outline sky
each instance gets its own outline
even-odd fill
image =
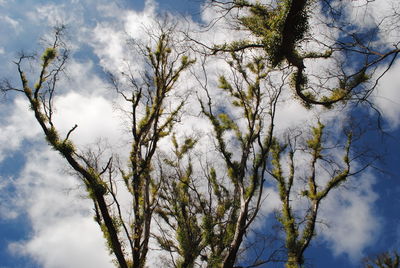
[[[123,116],[120,111],[124,104],[110,88],[105,75],[107,71],[122,72],[131,58],[135,59],[135,54],[130,54],[127,42],[128,37],[141,42],[147,42],[146,29],[153,29],[156,19],[167,13],[185,30],[188,26],[196,32],[214,20],[216,15],[213,10],[205,9],[201,0],[165,0],[161,1],[117,0],[0,0],[0,77],[18,83],[16,67],[12,62],[21,51],[40,53],[44,43],[51,37],[51,27],[61,23],[67,25],[67,42],[72,51],[65,77],[60,80],[60,92],[57,96],[55,122],[61,132],[67,132],[75,124],[80,125],[71,138],[82,149],[100,140],[123,155],[127,153],[128,138]],[[0,98],[0,268],[24,268],[113,267],[100,231],[93,219],[91,203],[85,196],[83,188],[66,167],[62,158],[48,147],[25,99],[16,94],[8,94]],[[382,112],[382,131],[370,130],[361,142],[380,154],[381,159],[346,185],[336,190],[323,204],[321,218],[325,224],[319,224],[317,236],[305,255],[308,267],[360,267],[360,262],[363,257],[390,250],[400,250],[400,153],[400,61],[398,60],[379,82],[379,86],[370,97],[370,101]],[[351,110],[342,109],[338,116],[337,110],[306,109],[288,96],[288,100],[279,107],[278,129],[282,131],[288,128],[311,123],[310,118],[320,117],[331,126],[339,126],[346,116],[364,117],[373,122],[377,114],[367,107]],[[346,11],[347,19],[358,26],[368,27],[380,21],[395,8],[400,8],[395,1],[384,0],[373,2],[364,10],[363,1],[359,0],[348,5]],[[198,33],[204,43],[219,43],[240,38],[244,34],[231,31],[222,19],[208,32]],[[376,41],[384,46],[400,40],[400,27],[396,28],[391,20],[383,20],[382,26],[391,31],[377,33]],[[261,230],[271,225],[269,219],[278,204],[276,191],[268,184],[265,189],[272,201],[262,209],[266,217],[257,221],[257,227]],[[210,129],[206,119],[188,116],[179,127],[182,134],[192,131],[203,133]],[[210,71],[210,80],[216,82],[216,75],[225,71],[219,58],[207,65]],[[182,92],[196,88],[196,81],[188,75],[179,86]],[[132,63],[134,70],[140,69],[144,64],[138,60]],[[192,99],[188,114],[195,114],[196,105]],[[322,27],[313,27],[314,35],[321,35]],[[199,143],[206,151],[210,143],[205,140]],[[223,102],[225,97],[215,94],[216,103]],[[35,65],[26,67],[34,75]],[[323,66],[313,65],[309,69],[317,70]],[[385,71],[379,67],[377,73]]]

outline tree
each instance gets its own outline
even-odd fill
[[[62,35],[63,27],[55,28],[55,39],[52,46],[46,49],[41,57],[42,64],[38,81],[32,88],[23,70],[22,65],[24,61],[34,57],[22,54],[16,63],[22,85],[22,89],[12,87],[7,82],[2,89],[6,91],[16,91],[25,94],[37,121],[40,125],[50,146],[61,154],[80,178],[94,204],[95,220],[100,226],[110,250],[116,257],[116,264],[120,267],[144,267],[149,244],[152,215],[154,210],[157,205],[158,191],[162,182],[152,176],[152,160],[157,148],[157,144],[161,138],[168,136],[183,104],[181,103],[169,110],[165,106],[168,95],[174,88],[174,84],[178,81],[179,75],[187,69],[194,61],[183,55],[173,54],[170,47],[171,43],[170,35],[167,31],[160,34],[152,48],[147,46],[143,52],[149,66],[148,73],[144,73],[144,80],[139,82],[130,74],[124,75],[128,82],[128,87],[132,88],[131,95],[127,95],[116,78],[112,76],[112,82],[116,89],[131,106],[132,126],[132,147],[127,167],[115,167],[112,155],[104,167],[99,161],[99,155],[92,151],[85,154],[80,153],[69,138],[72,133],[79,126],[75,125],[62,139],[53,121],[52,117],[54,110],[53,105],[58,77],[62,72],[68,56],[68,50],[63,46]],[[131,210],[134,216],[132,220],[123,214],[116,192],[117,182],[114,176],[118,176],[124,181],[126,190],[131,196]],[[144,110],[144,115],[139,114]]]
[[[14,91],[24,94],[50,146],[61,154],[71,168],[77,173],[94,205],[95,216],[118,267],[145,267],[150,240],[154,239],[162,250],[170,254],[170,264],[175,267],[239,267],[246,239],[265,201],[264,189],[267,183],[279,191],[280,207],[277,216],[284,235],[284,253],[275,259],[273,252],[269,258],[251,260],[248,267],[254,267],[277,261],[285,263],[288,268],[303,267],[305,253],[315,235],[320,205],[334,189],[368,166],[369,162],[355,170],[351,165],[360,157],[353,153],[354,136],[350,128],[343,133],[331,133],[336,140],[326,139],[329,129],[319,120],[311,129],[311,134],[305,131],[284,133],[276,131],[278,105],[289,91],[309,109],[319,106],[334,109],[336,105],[351,105],[361,102],[366,102],[381,76],[376,81],[372,80],[376,67],[381,64],[390,68],[400,51],[397,47],[389,49],[376,46],[360,34],[348,31],[350,26],[342,25],[330,1],[275,1],[270,5],[255,1],[235,0],[230,2],[210,0],[212,6],[219,6],[226,16],[236,11],[240,15],[231,17],[238,28],[248,34],[249,38],[207,47],[203,64],[204,76],[208,75],[206,62],[214,57],[224,57],[230,72],[219,76],[218,87],[225,97],[225,103],[216,105],[214,95],[217,90],[203,81],[200,73],[195,73],[200,91],[197,95],[201,115],[208,119],[217,163],[204,162],[195,152],[199,137],[188,136],[180,140],[174,132],[174,126],[184,111],[185,98],[176,104],[169,100],[181,75],[196,63],[185,50],[178,48],[174,40],[175,32],[167,27],[161,27],[161,33],[153,39],[154,43],[139,49],[148,66],[139,76],[133,73],[109,74],[110,81],[115,90],[131,106],[131,147],[128,164],[120,165],[117,156],[111,156],[103,163],[99,154],[93,150],[82,152],[69,139],[78,125],[73,126],[63,139],[53,120],[54,102],[57,91],[57,82],[70,55],[63,42],[62,27],[56,29],[54,43],[43,52],[37,83],[32,86],[24,71],[23,64],[34,56],[22,54],[16,62],[22,88],[14,87],[6,80],[1,86],[2,91]],[[327,18],[335,20],[326,27],[338,30],[343,36],[322,41],[310,36],[312,8],[320,4]],[[314,61],[330,61],[336,64],[325,73],[311,73],[307,69]],[[117,189],[121,189],[130,195],[130,215],[125,214]],[[159,145],[161,140],[171,140],[171,154],[165,153]],[[309,41],[319,45],[317,51],[307,48]],[[357,59],[355,68],[349,68],[348,58]],[[296,204],[295,197],[300,196],[306,205]],[[159,231],[152,230],[157,223]],[[309,160],[305,165],[301,159]]]
[[[380,268],[398,268],[400,263],[400,258],[397,252],[393,252],[392,254],[388,252],[384,252],[386,253],[379,254],[376,258],[367,258],[364,260],[365,266],[367,268],[379,267]]]
[[[348,31],[349,26],[335,21],[330,23],[328,27],[337,27],[345,37],[323,43],[309,35],[310,29],[309,22],[315,3],[310,1],[278,1],[274,4],[248,1],[234,1],[230,2],[210,1],[211,5],[219,6],[224,17],[236,9],[245,10],[244,15],[239,12],[236,18],[238,27],[250,33],[251,38],[208,47],[214,53],[230,53],[228,62],[234,73],[230,81],[221,75],[219,87],[229,92],[233,100],[232,105],[242,112],[246,127],[244,132],[239,126],[239,121],[224,113],[213,115],[210,98],[207,111],[202,104],[203,113],[209,118],[214,128],[214,135],[220,152],[235,188],[234,195],[239,195],[240,212],[234,213],[236,223],[234,236],[223,261],[223,267],[232,267],[235,263],[242,238],[253,218],[257,214],[259,202],[254,208],[255,214],[248,208],[255,193],[262,193],[265,171],[275,179],[282,205],[279,218],[286,236],[286,267],[300,267],[304,262],[304,253],[315,234],[315,228],[320,204],[330,191],[346,181],[353,175],[365,169],[368,164],[358,170],[351,170],[351,163],[356,158],[350,156],[352,133],[347,131],[347,142],[342,143],[344,157],[341,163],[328,160],[331,156],[321,153],[328,151],[323,140],[324,125],[319,122],[317,126],[312,128],[312,134],[302,149],[310,154],[310,170],[305,186],[301,192],[310,205],[305,215],[300,216],[293,212],[293,186],[297,172],[294,161],[295,154],[300,149],[296,147],[296,139],[289,138],[283,145],[273,136],[275,105],[282,90],[293,89],[296,97],[300,99],[306,107],[321,105],[331,109],[333,104],[340,102],[350,105],[355,101],[368,103],[368,97],[378,82],[371,82],[376,65],[391,57],[388,68],[392,65],[399,52],[397,47],[380,52],[363,35]],[[314,64],[310,60],[328,61],[333,59],[337,62],[338,72],[329,69],[328,76],[324,77],[306,71],[307,64]],[[241,161],[232,161],[232,152],[228,150],[224,136],[227,131],[233,131],[241,152],[237,157]],[[274,88],[271,84],[262,84],[263,80],[271,76],[274,71],[280,71],[285,76],[277,94],[273,95]],[[321,173],[317,171],[321,161],[332,164],[332,169],[325,184],[321,182]],[[285,177],[282,170],[281,155],[284,151],[288,155],[289,174]],[[324,50],[320,51],[309,50],[305,44],[311,40],[323,46]],[[347,58],[361,59],[357,67],[346,70]],[[333,16],[338,16],[328,2],[323,2],[321,7]],[[266,107],[260,104],[267,96],[273,96]],[[271,118],[269,123],[263,114],[265,108]],[[267,122],[271,125],[266,134],[262,132]],[[268,155],[271,155],[271,170],[268,170]],[[265,142],[259,140],[259,136],[266,136]],[[328,80],[337,85],[326,86]],[[342,53],[348,57],[340,59]],[[254,160],[249,156],[253,153]],[[253,164],[247,166],[248,161]],[[251,58],[256,53],[257,57]]]

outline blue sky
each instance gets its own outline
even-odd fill
[[[119,70],[129,56],[126,52],[126,33],[137,40],[146,41],[144,30],[154,26],[154,19],[164,12],[169,12],[180,25],[189,25],[193,29],[199,29],[199,24],[211,21],[215,15],[212,10],[203,10],[201,0],[134,1],[122,0],[62,0],[56,1],[38,0],[0,0],[0,73],[0,77],[16,81],[16,69],[12,61],[20,51],[39,51],[42,46],[39,40],[49,34],[53,25],[60,23],[68,24],[68,40],[72,53],[68,69],[68,78],[60,81],[61,91],[57,101],[58,108],[56,122],[62,131],[68,131],[76,122],[80,126],[74,136],[74,142],[83,147],[100,139],[106,139],[115,150],[126,151],[120,143],[125,140],[123,122],[117,108],[122,104],[113,95],[105,79],[104,70]],[[0,101],[0,268],[36,267],[40,268],[87,267],[112,267],[101,235],[91,216],[91,207],[76,179],[69,174],[59,156],[48,148],[23,98],[10,94]],[[372,168],[358,176],[348,185],[336,191],[324,206],[326,213],[321,215],[327,225],[320,228],[317,237],[306,254],[307,263],[312,267],[359,267],[362,256],[400,248],[400,149],[400,63],[398,60],[381,81],[377,90],[370,99],[382,112],[383,128],[386,134],[373,130],[366,134],[363,142],[383,156]],[[280,109],[280,130],[309,121],[310,117],[321,116],[328,124],[335,125],[335,120],[340,120],[334,110],[320,115],[321,110],[306,110],[293,100]],[[392,10],[391,1],[386,0],[374,3],[366,10],[356,9],[364,2],[360,0],[348,6],[347,20],[367,28]],[[224,22],[217,26],[202,37],[207,42],[221,42],[235,38],[237,33],[228,31]],[[384,45],[400,41],[400,31],[394,30],[388,33],[381,33],[376,36]],[[376,115],[366,107],[354,111],[344,110],[345,115],[366,116],[373,122]],[[207,129],[207,121],[199,119],[182,127],[183,133],[191,128]],[[261,229],[272,224],[268,217],[256,225]],[[263,212],[270,217],[275,205],[272,201]],[[210,63],[210,69],[222,72],[217,63]],[[195,81],[188,79],[185,83],[194,87]],[[272,188],[267,190],[272,198],[275,192]]]

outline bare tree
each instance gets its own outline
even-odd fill
[[[164,29],[160,35],[156,37],[155,44],[146,48],[142,51],[149,68],[142,77],[143,81],[137,81],[132,74],[124,75],[128,82],[129,93],[121,88],[121,83],[113,76],[112,81],[116,89],[131,106],[131,117],[132,121],[131,130],[132,138],[129,162],[126,168],[116,168],[112,155],[104,165],[99,162],[99,155],[92,151],[81,154],[70,139],[71,134],[79,126],[75,125],[62,139],[53,121],[54,101],[57,91],[57,82],[68,58],[68,50],[63,46],[62,37],[63,26],[56,29],[53,45],[45,50],[41,57],[42,64],[37,82],[32,89],[23,69],[23,62],[34,57],[22,54],[16,63],[23,88],[14,87],[8,82],[3,83],[1,91],[14,91],[24,94],[31,105],[31,109],[45,136],[50,146],[64,157],[72,169],[78,174],[94,204],[95,219],[100,226],[111,252],[115,255],[118,266],[123,268],[134,267],[144,267],[149,244],[152,215],[154,210],[157,205],[158,193],[161,181],[152,175],[152,160],[157,150],[159,140],[169,135],[183,105],[183,101],[169,111],[165,104],[180,76],[194,61],[181,53],[174,53],[171,48],[173,44],[170,30]],[[126,191],[130,193],[132,217],[123,214],[125,210],[121,209],[120,201],[117,194],[117,181],[124,181]]]
[[[230,104],[242,113],[240,117],[245,122],[246,128],[241,128],[243,122],[229,113],[221,112],[221,108],[214,112],[212,99],[207,89],[208,102],[200,100],[203,113],[210,121],[213,126],[217,148],[225,165],[234,190],[228,195],[233,197],[236,208],[231,214],[234,225],[232,237],[219,253],[221,267],[233,267],[237,260],[244,237],[258,211],[266,171],[275,179],[282,204],[279,218],[286,235],[287,267],[300,267],[304,261],[304,253],[314,236],[320,203],[335,188],[366,168],[367,164],[359,170],[351,170],[351,162],[357,158],[351,156],[352,133],[347,133],[348,141],[342,147],[344,154],[342,163],[329,161],[321,152],[328,149],[323,146],[322,135],[324,127],[320,122],[313,130],[312,138],[307,141],[307,147],[311,156],[310,174],[305,183],[306,187],[301,193],[308,201],[310,205],[305,215],[298,221],[291,204],[291,196],[296,194],[292,188],[296,180],[294,158],[296,151],[291,142],[281,146],[274,136],[274,126],[275,104],[278,100],[280,92],[291,87],[305,106],[309,108],[316,105],[322,105],[328,108],[337,103],[354,104],[361,102],[369,103],[368,98],[377,85],[381,77],[392,66],[400,51],[396,43],[393,48],[383,48],[374,44],[368,35],[349,30],[355,25],[347,25],[339,22],[328,24],[345,36],[325,43],[309,35],[311,10],[315,3],[311,1],[277,1],[268,5],[257,1],[218,1],[210,0],[211,6],[220,8],[222,17],[242,9],[245,13],[237,12],[237,27],[251,34],[251,38],[209,47],[196,40],[192,40],[209,50],[210,55],[221,53],[230,53],[228,62],[234,72],[230,79],[221,75],[219,87],[225,90],[232,99]],[[324,75],[320,73],[310,73],[305,69],[311,60],[334,60],[335,66]],[[317,169],[319,161],[333,165],[329,178],[323,186],[318,181]],[[263,84],[262,81],[269,80],[274,72],[281,73],[284,78],[277,94],[271,84]],[[280,159],[283,151],[288,153],[290,172],[286,178],[283,174]],[[309,51],[303,47],[310,40],[324,47],[323,51]],[[379,64],[386,64],[386,70],[373,81],[374,73]],[[348,68],[348,58],[356,58],[358,65],[354,68]],[[378,28],[368,29],[371,37],[375,35]],[[239,144],[233,150],[228,148],[230,143]],[[273,166],[273,170],[265,169],[269,162]],[[233,132],[234,142],[231,136],[227,137],[226,132]],[[269,96],[269,105],[263,105],[263,101],[268,103]],[[266,137],[263,141],[259,140],[261,136]],[[254,200],[256,205],[251,209]],[[271,153],[272,159],[267,159]]]
[[[233,73],[237,79],[236,83],[229,83],[224,76],[220,77],[219,86],[227,95],[230,101],[226,105],[232,105],[241,111],[243,118],[242,123],[246,125],[246,129],[241,129],[236,121],[232,119],[232,115],[214,110],[211,96],[208,87],[204,85],[205,92],[208,97],[207,101],[200,100],[202,112],[211,122],[216,144],[216,149],[221,156],[226,170],[209,163],[203,168],[203,175],[208,185],[206,192],[199,188],[193,180],[191,158],[186,167],[182,167],[182,158],[195,144],[195,140],[189,139],[180,147],[175,140],[175,161],[167,161],[176,172],[170,175],[171,186],[165,189],[163,205],[159,212],[163,219],[176,231],[177,241],[173,241],[164,237],[158,237],[162,245],[169,250],[173,248],[178,252],[182,259],[177,267],[193,267],[194,261],[198,258],[207,263],[208,267],[233,267],[237,258],[244,236],[257,215],[262,200],[268,155],[272,142],[272,135],[276,104],[281,88],[268,81],[268,77],[266,67],[262,59],[254,58],[245,70],[243,60],[239,56],[235,57],[235,63],[231,63],[237,68]],[[234,159],[239,154],[231,152],[229,142],[238,142],[240,153],[239,159]],[[225,137],[226,133],[233,134],[235,141],[230,141]],[[270,90],[266,91],[264,86],[268,83],[272,84]],[[228,182],[224,179],[226,171]],[[175,221],[171,223],[171,216]]]
[[[36,57],[23,54],[15,61],[22,87],[14,87],[10,81],[2,81],[1,90],[7,92],[13,91],[25,95],[50,147],[58,151],[80,178],[94,204],[95,218],[101,229],[118,267],[145,267],[150,241],[153,237],[162,250],[170,255],[169,264],[174,267],[241,267],[240,257],[246,253],[245,241],[260,213],[265,197],[264,190],[267,183],[274,186],[278,193],[280,201],[278,216],[285,238],[284,250],[272,248],[268,258],[257,256],[247,267],[265,266],[272,262],[284,262],[288,268],[303,267],[305,253],[314,238],[322,201],[337,187],[369,165],[353,171],[351,164],[359,157],[352,154],[353,137],[350,130],[334,146],[324,139],[326,131],[321,121],[311,128],[311,135],[304,134],[283,136],[276,132],[278,104],[289,89],[307,107],[323,106],[329,108],[341,103],[351,105],[366,101],[384,73],[371,82],[374,72],[379,64],[384,64],[387,70],[393,65],[400,50],[396,45],[392,49],[375,47],[371,40],[349,30],[349,26],[336,22],[340,12],[329,5],[330,1],[321,1],[334,21],[329,26],[347,36],[323,42],[310,35],[310,18],[315,1],[299,0],[274,1],[270,4],[244,0],[222,1],[210,0],[213,6],[219,6],[225,15],[235,11],[239,14],[234,22],[239,29],[248,33],[251,38],[208,47],[206,61],[217,55],[224,55],[230,73],[218,76],[218,90],[201,81],[199,73],[194,73],[202,93],[197,96],[201,115],[209,121],[218,164],[205,161],[196,155],[197,136],[189,136],[180,141],[172,131],[183,110],[185,99],[173,104],[169,100],[181,75],[196,63],[174,45],[174,33],[170,28],[162,26],[160,35],[152,36],[153,44],[139,49],[147,65],[139,75],[132,73],[110,74],[110,81],[115,90],[129,105],[131,148],[127,165],[119,163],[115,154],[103,159],[103,151],[90,150],[83,152],[74,145],[70,138],[78,126],[74,126],[62,137],[53,120],[58,81],[64,70],[69,54],[63,43],[62,27],[56,29],[54,43],[43,52],[37,83],[32,86],[24,70],[24,63]],[[336,62],[334,68],[324,73],[311,73],[307,68],[312,60]],[[172,156],[160,152],[160,141],[168,137],[172,140]],[[123,207],[118,190],[129,193],[129,208]],[[301,195],[306,207],[299,211],[293,197]],[[308,41],[323,47],[320,51],[311,51],[305,48]],[[225,96],[225,100],[221,105],[213,97],[216,90]],[[349,68],[345,58],[357,58],[356,68]],[[298,154],[309,161],[304,167],[296,164]],[[339,159],[334,157],[338,150],[342,154]],[[299,175],[299,170],[307,174],[305,178]],[[203,68],[205,77],[208,71],[204,63]],[[157,224],[159,232],[151,230]],[[286,254],[276,257],[278,251]]]

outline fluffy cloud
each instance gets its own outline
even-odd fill
[[[15,206],[9,201],[16,197],[13,196],[13,192],[10,188],[14,187],[13,186],[13,181],[12,177],[0,176],[0,194],[1,192],[0,199],[0,219],[11,220],[17,218],[18,214],[19,213],[15,210]]]
[[[367,28],[374,29],[379,26],[376,32],[377,36],[376,40],[371,40],[371,44],[375,46],[375,51],[388,51],[397,47],[398,42],[400,35],[400,29],[398,26],[400,19],[399,13],[400,5],[398,1],[388,0],[376,1],[358,0],[345,3],[345,9],[347,18],[361,28]],[[400,96],[399,91],[400,77],[397,75],[400,69],[400,64],[398,59],[391,68],[379,82],[377,89],[373,92],[371,100],[378,108],[382,112],[383,118],[389,122],[389,128],[392,130],[399,126],[400,104]],[[375,80],[387,69],[379,67],[375,73],[374,78]]]
[[[11,105],[5,105],[0,107],[0,111],[3,117],[0,121],[0,163],[9,152],[15,151],[20,149],[23,141],[26,140],[34,141],[42,138],[39,127],[37,125],[34,121],[34,118],[29,108],[28,102],[22,98],[16,98]]]
[[[378,42],[386,43],[389,47],[393,43],[397,43],[400,32],[399,28],[396,26],[400,19],[398,12],[400,9],[400,5],[398,1],[388,0],[377,1],[359,0],[348,2],[345,3],[345,12],[349,19],[360,27],[375,28],[378,24],[380,28],[378,32],[379,38]]]
[[[90,267],[98,267],[105,268],[112,267],[111,260],[105,248],[105,243],[100,230],[92,218],[91,211],[91,202],[86,198],[82,187],[77,180],[66,173],[64,162],[57,153],[41,146],[29,152],[30,157],[16,182],[15,186],[19,194],[15,201],[17,206],[25,210],[31,222],[31,226],[33,231],[28,240],[11,243],[9,249],[15,254],[27,255],[31,257],[45,268]]]
[[[110,140],[110,144],[115,144],[119,141],[118,136],[121,136],[122,123],[118,119],[118,117],[114,114],[114,110],[111,103],[102,97],[92,96],[88,97],[80,95],[75,92],[72,92],[64,96],[59,97],[56,102],[57,112],[55,115],[55,124],[65,135],[76,123],[78,127],[71,135],[71,139],[81,146],[93,144],[102,139]]]
[[[150,40],[147,33],[156,28],[156,20],[155,5],[153,1],[146,1],[145,9],[141,12],[129,10],[123,10],[114,6],[111,8],[104,6],[98,7],[102,10],[107,10],[106,15],[115,19],[109,22],[99,22],[93,29],[89,28],[86,29],[87,33],[86,37],[81,37],[93,47],[93,51],[100,60],[100,64],[105,70],[110,71],[116,74],[120,72],[126,72],[128,67],[135,74],[143,65],[141,58],[137,56],[131,46],[128,45],[128,40],[134,40],[139,43],[148,44]],[[115,14],[121,14],[116,17]]]
[[[58,221],[47,227],[40,230],[36,230],[31,239],[24,243],[16,243],[10,244],[9,249],[12,253],[19,255],[26,255],[31,257],[44,268],[58,268],[81,267],[89,267],[110,268],[115,266],[111,263],[112,259],[108,255],[104,245],[104,240],[99,229],[91,217],[83,217],[76,216],[69,218],[58,217]]]
[[[374,209],[374,203],[379,196],[372,190],[375,183],[375,178],[370,174],[367,173],[357,178],[352,178],[345,188],[336,189],[321,206],[321,219],[327,226],[320,225],[320,232],[323,238],[332,249],[335,254],[346,254],[354,261],[358,261],[363,255],[363,250],[367,245],[371,245],[380,233],[381,219]]]
[[[16,20],[8,16],[1,16],[0,19],[3,23],[7,24],[13,28],[14,30],[18,30],[19,24],[20,23]]]
[[[379,82],[377,89],[373,92],[372,99],[373,101],[382,112],[384,118],[388,120],[390,129],[395,129],[399,126],[400,122],[400,80],[399,76],[400,68],[400,61],[397,61],[386,74]],[[377,72],[377,74],[381,74],[384,70],[381,67]]]

